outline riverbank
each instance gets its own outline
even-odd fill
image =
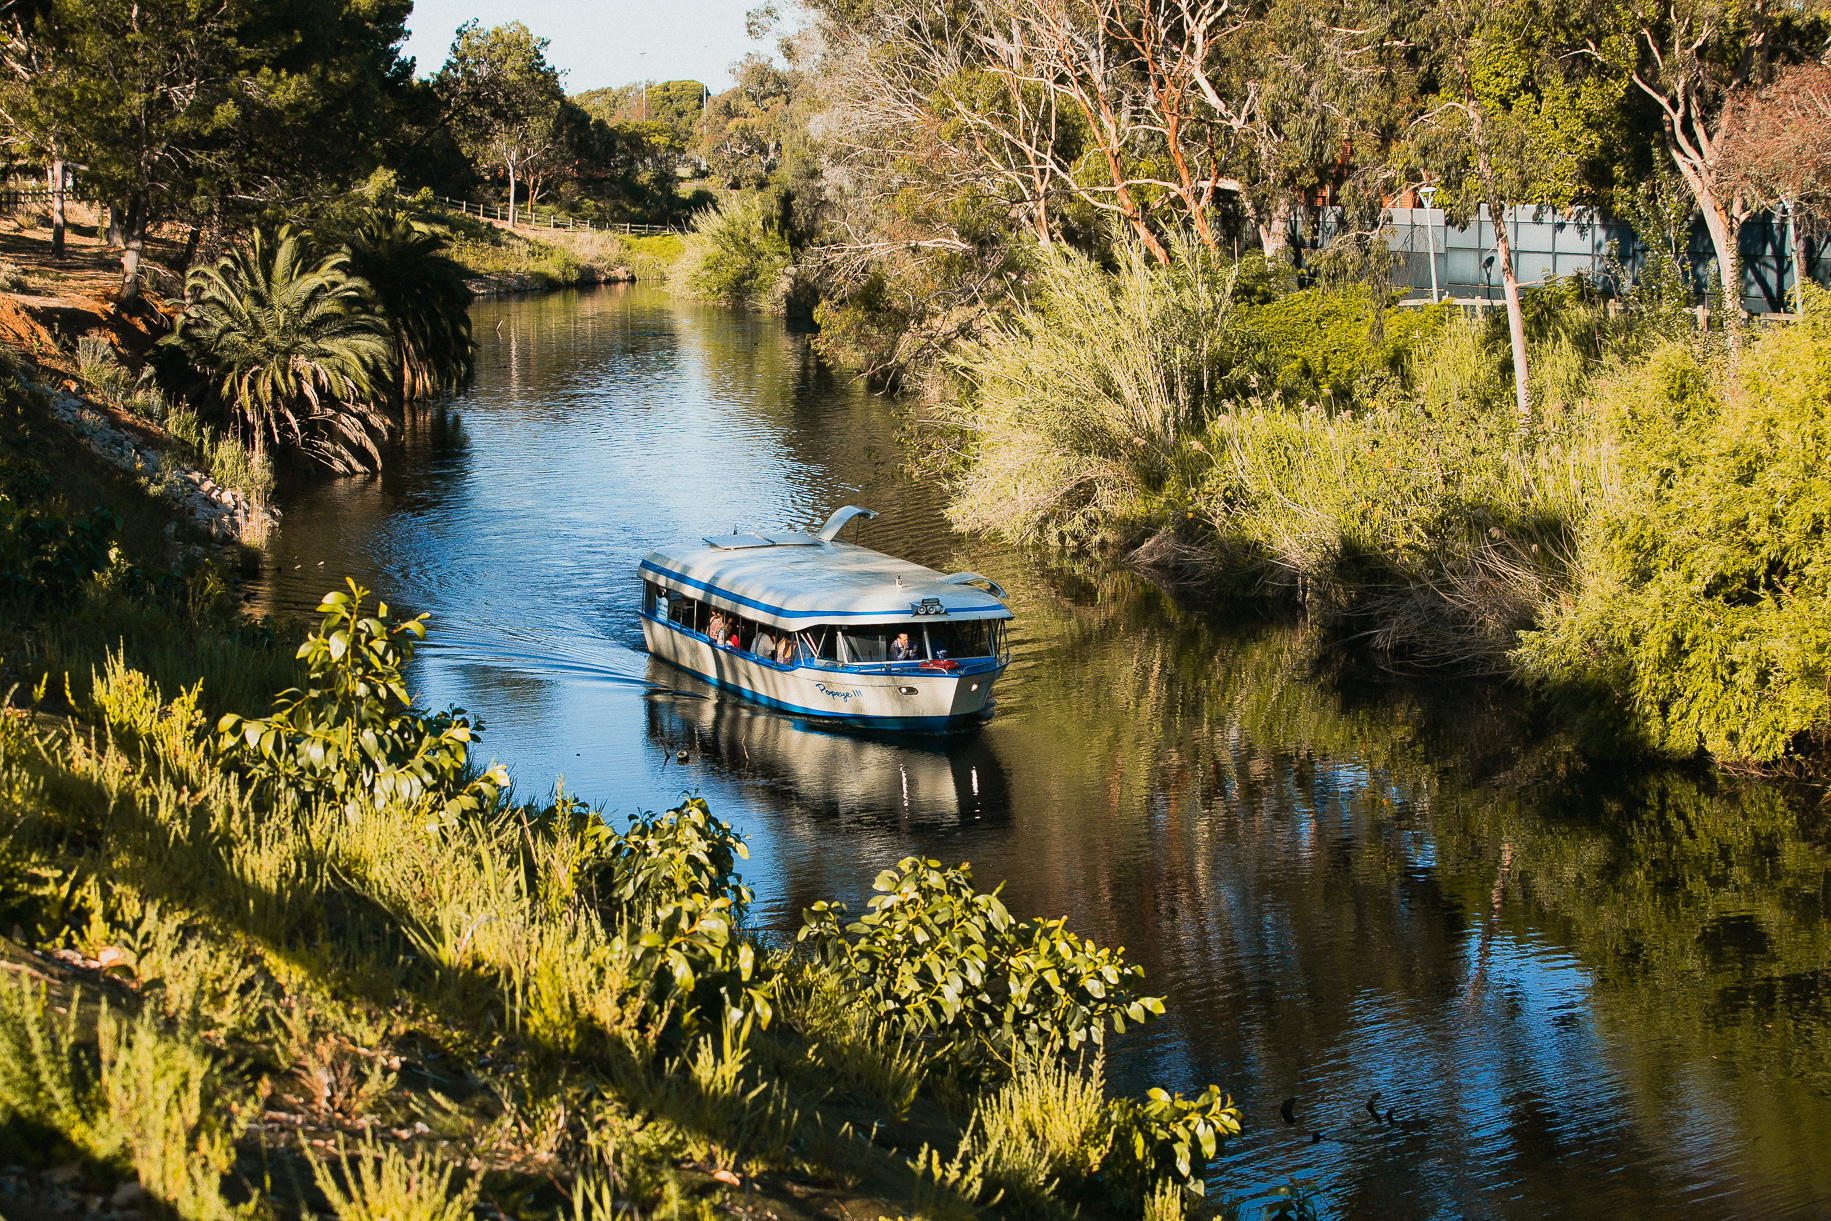
[[[670,267],[681,255],[685,241],[678,235],[631,236],[552,229],[524,232],[467,216],[445,213],[440,218],[454,233],[449,255],[467,271],[466,285],[475,296],[483,297],[582,285],[665,280]]]
[[[1817,756],[1830,713],[1822,682],[1831,646],[1818,627],[1831,603],[1824,534],[1831,393],[1831,298],[1811,292],[1804,320],[1773,332],[1750,331],[1734,363],[1718,336],[1690,336],[1683,313],[1651,299],[1618,311],[1565,283],[1528,294],[1534,413],[1524,420],[1512,406],[1504,338],[1489,321],[1373,302],[1366,289],[1239,292],[1263,271],[1193,254],[1161,272],[1136,256],[1114,276],[1074,256],[1044,258],[1031,304],[960,355],[964,393],[928,418],[935,466],[952,476],[954,522],[1010,540],[1115,556],[1219,596],[1290,601],[1318,628],[1394,667],[1523,679],[1597,753],[1689,757],[1703,751],[1725,765],[1762,769]]]

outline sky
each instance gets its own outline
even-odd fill
[[[695,79],[720,92],[732,84],[727,67],[749,51],[772,52],[773,39],[754,44],[745,36],[745,12],[760,0],[415,0],[405,52],[415,58],[420,76],[433,75],[444,62],[458,25],[476,17],[486,28],[519,19],[535,34],[549,39],[548,60],[561,70],[569,93],[645,80]]]

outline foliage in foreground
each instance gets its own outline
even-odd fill
[[[402,781],[399,760],[447,759],[447,725],[413,708],[398,685],[407,625],[366,606],[355,590],[325,599],[325,623],[299,652],[311,675],[265,720],[228,719],[222,739],[204,732],[200,685],[170,698],[116,653],[95,677],[72,722],[39,727],[15,711],[0,719],[0,908],[30,945],[64,945],[109,968],[118,981],[61,979],[54,994],[5,980],[0,1019],[0,1134],[35,1159],[73,1145],[100,1176],[134,1174],[162,1206],[196,1218],[295,1208],[259,1190],[242,1206],[228,1171],[254,1114],[293,1116],[291,1174],[341,1217],[452,1218],[480,1196],[529,1216],[570,1211],[549,1184],[600,1210],[671,1216],[702,1211],[723,1188],[709,1171],[787,1172],[837,1197],[901,1201],[927,1215],[984,1208],[1046,1213],[1071,1199],[1137,1216],[1162,1182],[1198,1184],[1206,1161],[1239,1115],[1215,1089],[1197,1098],[1106,1099],[1097,1067],[1055,1053],[1097,1039],[1106,1019],[1144,1020],[1162,1006],[1136,996],[1137,969],[1052,922],[1017,922],[961,872],[905,861],[899,897],[848,933],[829,907],[809,918],[826,963],[758,947],[743,930],[742,838],[695,799],[616,831],[569,794],[522,805],[443,762]],[[954,923],[948,969],[1022,994],[952,1005],[892,965],[936,961],[925,932]],[[327,1158],[302,1142],[361,1128],[370,1134]],[[1054,1100],[1071,1097],[1092,1144],[1078,1144]],[[1028,1150],[1055,1148],[1052,1176],[1039,1183]]]

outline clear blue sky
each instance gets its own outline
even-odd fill
[[[773,39],[754,44],[745,37],[745,12],[760,0],[425,0],[415,0],[405,52],[416,58],[418,74],[429,77],[443,64],[457,26],[475,17],[488,27],[519,19],[538,36],[549,38],[548,60],[563,71],[568,93],[644,80],[698,79],[718,92],[731,84],[727,66],[750,51],[773,52]]]

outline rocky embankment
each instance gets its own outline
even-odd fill
[[[259,542],[278,521],[279,510],[254,503],[235,490],[218,484],[208,475],[184,463],[168,451],[161,452],[112,424],[104,413],[75,395],[50,389],[50,412],[101,458],[122,471],[147,479],[154,493],[172,502],[200,531],[226,542]]]

